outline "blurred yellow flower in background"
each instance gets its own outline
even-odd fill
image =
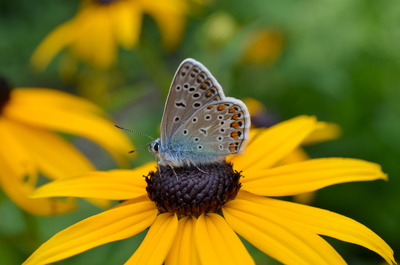
[[[276,62],[279,58],[283,50],[284,46],[284,38],[283,34],[279,31],[274,29],[265,28],[255,30],[249,34],[246,38],[245,49],[243,56],[243,60],[247,62],[252,62],[258,64],[265,64],[270,65]]]
[[[175,265],[198,264],[241,264],[255,264],[253,260],[237,234],[268,255],[284,264],[347,264],[337,251],[321,236],[327,236],[362,246],[376,252],[390,264],[395,264],[392,249],[377,235],[365,226],[347,217],[326,210],[277,199],[271,197],[289,196],[312,191],[338,183],[387,179],[379,165],[358,159],[340,158],[328,158],[312,159],[286,165],[279,165],[279,161],[295,149],[321,125],[314,117],[300,116],[266,129],[255,129],[250,132],[249,144],[242,154],[229,156],[226,163],[206,165],[201,168],[174,168],[164,167],[161,172],[155,173],[156,163],[149,163],[132,170],[114,170],[107,172],[93,172],[74,177],[57,180],[41,187],[35,191],[34,197],[69,197],[100,198],[125,201],[116,207],[78,222],[55,235],[36,250],[23,264],[30,265],[49,264],[72,256],[103,244],[131,237],[149,228],[143,242],[125,264],[171,264]],[[237,171],[232,170],[232,164]]]
[[[66,49],[76,60],[80,60],[87,64],[98,69],[107,69],[112,66],[116,59],[118,48],[119,45],[126,49],[130,49],[137,45],[141,29],[143,16],[146,14],[150,15],[155,21],[160,29],[163,42],[167,48],[172,48],[176,46],[180,40],[182,36],[185,24],[185,16],[188,11],[186,0],[156,0],[152,1],[144,0],[84,0],[79,11],[75,17],[56,28],[41,42],[32,56],[31,63],[36,69],[42,70],[47,67],[50,62],[61,50]]]
[[[73,209],[76,205],[70,200],[41,199],[35,200],[27,198],[37,186],[41,175],[52,180],[75,175],[94,170],[94,166],[82,153],[62,137],[53,131],[61,132],[84,137],[96,143],[105,149],[121,164],[127,163],[126,150],[131,149],[132,145],[126,136],[116,129],[102,110],[86,100],[66,93],[54,90],[41,88],[18,88],[11,90],[4,79],[0,79],[0,92],[1,96],[0,105],[0,185],[9,198],[22,209],[36,215],[50,215],[62,213]],[[105,205],[104,201],[94,201],[99,206]]]

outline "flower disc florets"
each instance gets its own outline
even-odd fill
[[[188,167],[172,168],[168,166],[160,166],[156,172],[150,172],[146,179],[148,185],[146,189],[150,199],[155,202],[157,207],[160,212],[171,212],[175,213],[179,216],[187,216],[192,215],[197,217],[203,213],[208,212],[219,212],[225,203],[235,198],[241,186],[239,180],[241,176],[239,172],[233,170],[232,165],[224,162],[198,167]]]

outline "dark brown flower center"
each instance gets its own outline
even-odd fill
[[[96,3],[103,5],[112,4],[110,3],[116,2],[121,0],[96,0]]]
[[[219,212],[225,203],[235,198],[241,186],[239,180],[241,176],[239,172],[233,170],[232,165],[225,162],[198,167],[188,167],[172,168],[168,166],[160,166],[159,170],[155,172],[150,172],[146,179],[148,185],[146,189],[150,199],[155,202],[157,207],[160,212],[170,212],[175,213],[179,216],[187,216],[192,215],[197,217],[203,213],[208,212]]]
[[[7,103],[9,101],[11,92],[11,88],[4,78],[3,79],[0,75],[0,114],[1,114],[4,107]]]

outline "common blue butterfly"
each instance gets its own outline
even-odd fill
[[[183,61],[178,68],[173,79],[165,105],[160,130],[161,136],[150,144],[149,151],[159,158],[159,165],[167,165],[172,167],[197,166],[224,161],[226,155],[238,153],[242,148],[248,138],[250,125],[250,117],[246,106],[242,101],[235,98],[225,96],[221,86],[205,66],[193,59],[189,58]]]

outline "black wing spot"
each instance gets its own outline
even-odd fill
[[[175,91],[180,91],[181,90],[181,86],[179,85],[178,86],[177,85],[175,89],[177,90]]]
[[[194,137],[194,142],[198,142],[199,140],[199,138],[197,136],[195,139]]]
[[[186,105],[182,102],[177,102],[175,103],[176,107],[181,108],[186,108]]]
[[[190,87],[189,90],[191,92],[193,92],[197,89],[194,87]]]
[[[192,120],[193,123],[196,123],[198,121],[197,117],[194,117]]]
[[[211,119],[211,115],[206,115],[205,118],[206,120],[210,120]]]
[[[224,140],[223,139],[223,137],[222,136],[218,136],[217,140],[220,141]]]
[[[193,98],[199,98],[200,97],[200,93],[194,93],[193,96]]]
[[[186,128],[183,132],[183,135],[187,135],[188,134],[188,130]]]
[[[223,150],[223,145],[219,145],[219,149],[222,150]]]
[[[201,145],[199,145],[197,146],[198,150],[202,150],[203,148],[203,146]]]
[[[189,86],[186,82],[183,87],[186,89],[190,88],[189,87]]]
[[[174,116],[174,121],[177,122],[180,120],[180,117],[176,116],[175,118]]]
[[[197,108],[201,106],[201,103],[197,102],[196,101],[193,105],[193,107]]]
[[[222,114],[221,116],[220,114],[218,117],[219,120],[222,120],[223,118]]]
[[[200,131],[200,132],[206,136],[207,135],[207,131],[204,129],[202,128],[198,130]]]

